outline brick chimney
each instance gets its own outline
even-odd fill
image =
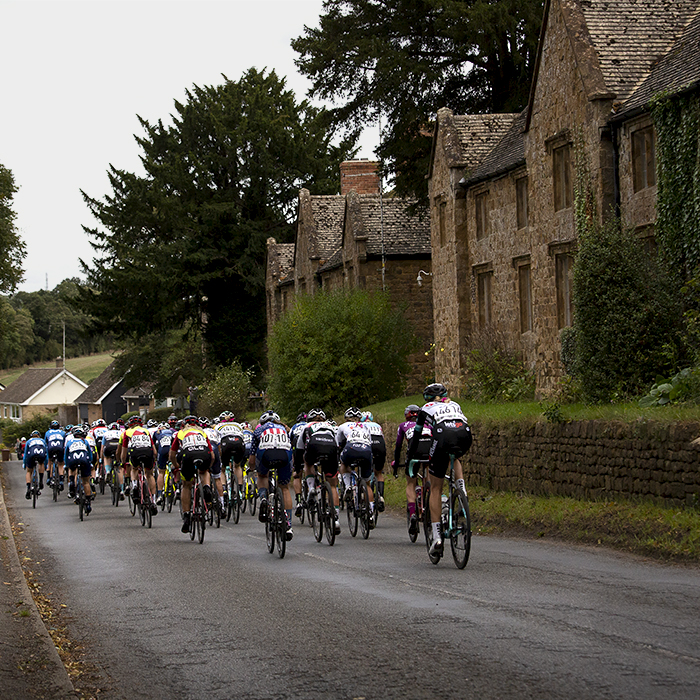
[[[360,194],[379,194],[380,182],[377,170],[378,166],[377,162],[364,159],[345,161],[340,164],[341,195],[347,195],[349,191],[353,190]]]

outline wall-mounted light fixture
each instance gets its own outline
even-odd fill
[[[422,286],[423,280],[422,275],[428,275],[432,276],[433,272],[427,272],[423,270],[420,270],[417,277],[417,283],[419,287]]]

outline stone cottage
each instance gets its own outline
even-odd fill
[[[386,289],[393,303],[403,308],[419,339],[419,347],[410,358],[412,372],[408,388],[415,391],[433,376],[432,356],[429,351],[433,337],[432,282],[431,273],[430,226],[428,213],[408,214],[406,200],[384,196],[381,192],[376,162],[361,160],[341,163],[341,193],[337,195],[312,195],[305,189],[299,193],[296,239],[294,244],[279,244],[273,239],[268,239],[266,280],[268,329],[291,306],[296,294],[312,293],[320,289],[333,290],[344,286],[375,290]]]
[[[649,113],[649,100],[660,91],[698,83],[700,53],[696,36],[699,9],[696,0],[586,0],[546,0],[536,65],[528,106],[521,114],[456,116],[445,108],[437,114],[429,178],[437,378],[458,391],[463,386],[465,354],[471,343],[495,329],[510,347],[520,350],[528,366],[534,370],[539,394],[550,392],[561,374],[559,331],[573,322],[572,272],[576,242],[573,195],[576,157],[585,156],[599,218],[616,211],[642,235],[653,235],[655,194],[654,132]],[[671,77],[683,65],[683,81]],[[685,50],[685,62],[678,61],[680,52]]]

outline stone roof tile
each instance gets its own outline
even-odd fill
[[[454,119],[461,152],[457,162],[449,164],[453,167],[464,167],[470,169],[476,168],[483,158],[503,136],[510,127],[513,121],[518,114],[498,114],[454,115]]]
[[[319,259],[328,259],[341,244],[345,205],[345,195],[311,195],[311,205],[316,228],[316,240],[311,242],[310,250],[315,250]]]
[[[63,368],[53,367],[55,368],[32,368],[28,369],[8,386],[2,393],[0,401],[6,404],[22,404],[53,379],[64,371]]]
[[[428,212],[424,210],[416,214],[409,214],[408,207],[415,205],[415,200],[391,197],[384,197],[382,202],[378,195],[361,195],[360,200],[365,229],[367,233],[367,254],[372,255],[382,255],[382,227],[383,233],[385,254],[390,256],[429,255],[431,251],[430,218]]]
[[[114,361],[112,361],[99,376],[94,379],[80,396],[76,399],[75,403],[95,404],[119,381],[112,377],[112,372],[114,368]]]

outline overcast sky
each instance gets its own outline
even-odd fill
[[[223,0],[219,1],[125,0],[22,0],[0,1],[0,162],[12,171],[19,190],[14,199],[17,226],[27,247],[23,291],[35,291],[54,287],[65,278],[80,275],[79,258],[90,262],[94,254],[81,225],[94,226],[95,222],[81,198],[80,189],[99,199],[110,192],[106,172],[110,162],[117,168],[140,172],[139,151],[133,135],[143,135],[136,114],[150,121],[169,119],[175,99],[183,100],[189,87],[223,83],[222,74],[235,81],[250,67],[273,69],[302,100],[310,84],[297,73],[289,40],[302,34],[304,25],[317,26],[323,0]],[[374,135],[366,133],[359,156],[373,159]]]

